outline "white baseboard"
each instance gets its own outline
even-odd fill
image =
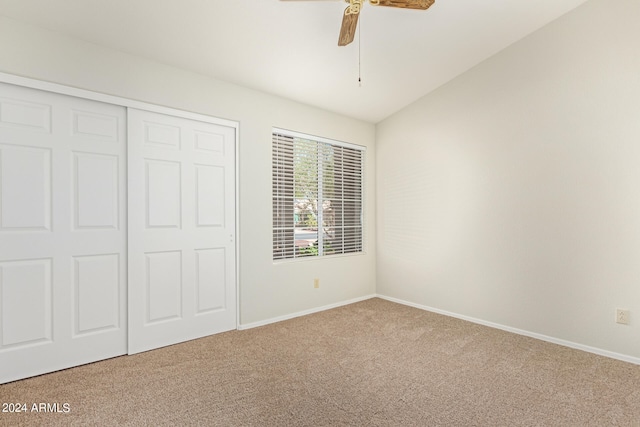
[[[262,326],[298,317],[323,311],[347,305],[374,298],[378,295],[372,294],[366,296],[360,297],[331,304],[302,311],[256,322],[245,324],[240,324],[238,327],[239,330],[244,330]]]
[[[640,366],[640,358],[613,352],[572,342],[532,332],[495,323],[458,314],[419,304],[414,303],[396,298],[378,294],[377,297],[382,299],[427,311],[463,320],[501,330],[520,335],[583,351],[618,360],[635,364]]]

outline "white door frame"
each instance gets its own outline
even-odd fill
[[[235,132],[235,177],[236,181],[235,200],[235,235],[236,281],[235,285],[236,293],[236,330],[240,324],[240,294],[239,290],[240,276],[240,251],[239,192],[239,122],[210,116],[198,113],[190,112],[133,100],[116,96],[99,93],[88,90],[75,88],[55,83],[47,82],[0,72],[0,82],[76,97],[130,108],[134,108],[167,115],[211,123],[234,128]]]

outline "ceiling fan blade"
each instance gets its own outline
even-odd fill
[[[341,28],[338,42],[338,46],[345,46],[349,44],[353,41],[358,21],[359,14],[353,13],[346,13],[350,10],[350,6],[348,6],[344,13]]]
[[[372,5],[386,6],[389,7],[403,8],[414,9],[425,10],[434,4],[435,0],[379,0],[378,4],[372,3]]]

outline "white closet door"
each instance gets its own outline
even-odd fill
[[[125,109],[121,107],[0,83],[0,382],[6,382],[123,354],[127,350],[126,331],[126,120]]]
[[[135,353],[236,328],[235,219],[235,128],[137,110],[128,109],[129,134],[129,354]]]

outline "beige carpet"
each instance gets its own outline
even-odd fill
[[[48,403],[69,404],[70,413],[0,413],[0,425],[163,425],[266,426],[640,426],[640,367],[377,299],[250,330],[230,332],[133,356],[125,356],[0,386],[0,402]]]

